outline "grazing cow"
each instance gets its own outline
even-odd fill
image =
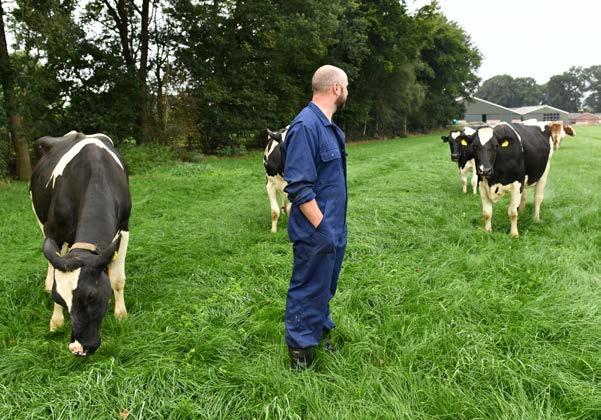
[[[526,196],[526,188],[535,186],[535,199],[534,218],[536,222],[540,222],[540,206],[543,200],[544,190],[550,168],[550,163],[553,152],[550,137],[550,125],[544,125],[543,127],[527,125],[519,123],[501,123],[493,127],[480,127],[473,136],[472,146],[477,168],[486,231],[491,231],[492,203],[499,201],[508,191],[511,196],[508,212],[511,222],[511,235],[515,237],[519,236],[517,224],[518,210],[522,210],[525,204]]]
[[[458,166],[461,180],[463,193],[467,193],[467,174],[470,169],[472,170],[471,184],[472,186],[473,194],[477,194],[477,176],[474,159],[472,154],[472,150],[470,146],[475,130],[469,127],[467,127],[461,130],[454,130],[450,132],[449,136],[441,136],[442,141],[449,143],[451,154],[451,160],[458,163]]]
[[[127,170],[123,160],[107,136],[99,134],[91,135],[71,132],[60,138],[44,137],[36,141],[35,146],[41,157],[32,174],[30,189],[33,209],[45,237],[43,251],[49,263],[45,286],[51,293],[54,301],[54,310],[50,323],[50,330],[54,331],[64,324],[63,307],[70,313],[72,331],[69,349],[73,354],[83,356],[91,354],[100,346],[100,327],[107,308],[112,287],[115,299],[115,316],[119,318],[127,315],[123,294],[125,279],[124,267],[129,237],[128,223],[131,207]]]
[[[283,191],[287,184],[283,177],[284,173],[284,162],[282,156],[281,146],[284,142],[288,126],[275,133],[268,129],[268,142],[264,152],[263,162],[266,174],[266,186],[271,208],[271,217],[272,223],[271,232],[277,232],[277,225],[280,214],[280,208],[277,198],[277,192],[279,191],[282,197],[281,209],[289,216],[291,204],[287,202],[287,194]]]

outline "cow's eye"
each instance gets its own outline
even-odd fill
[[[462,140],[461,141],[461,145],[466,146],[468,145],[467,141],[464,139]]]
[[[509,146],[509,142],[508,140],[505,140],[501,143],[501,147],[507,147]]]

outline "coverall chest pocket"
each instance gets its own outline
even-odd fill
[[[341,154],[339,149],[337,148],[331,148],[333,149],[321,150],[320,151],[321,160],[325,163],[331,162],[332,161],[336,159],[340,159],[341,158]]]

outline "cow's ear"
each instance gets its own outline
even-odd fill
[[[449,140],[449,138],[445,136],[441,136],[441,140],[444,142],[448,142]]]
[[[119,247],[121,239],[121,235],[119,234],[108,247],[101,252],[97,258],[95,265],[102,270],[104,270],[114,258],[117,250]]]

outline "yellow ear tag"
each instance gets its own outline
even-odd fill
[[[464,138],[463,140],[462,138],[461,143],[463,146],[467,146],[468,144],[466,140]]]
[[[507,147],[509,146],[509,142],[508,140],[504,140],[501,145],[503,147]]]

